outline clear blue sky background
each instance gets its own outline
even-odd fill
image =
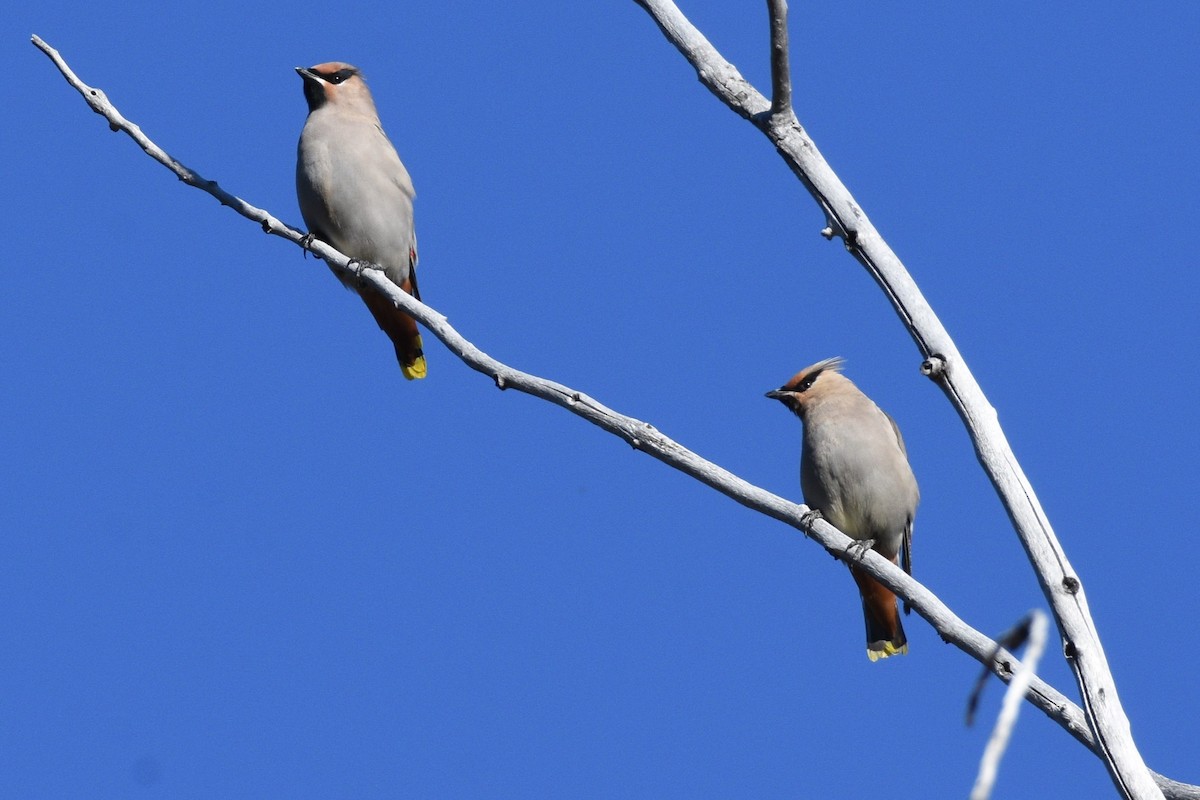
[[[366,310],[316,261],[182,184],[92,114],[27,38],[39,33],[174,157],[295,226],[294,148],[306,111],[294,65],[348,59],[368,74],[387,129],[415,178],[423,295],[484,350],[516,367],[562,381],[654,426],[751,481],[798,501],[799,422],[761,395],[816,359],[845,355],[848,374],[900,422],[924,496],[916,527],[916,575],[972,625],[994,634],[1045,601],[950,405],[918,372],[919,354],[877,289],[839,244],[823,241],[817,208],[759,133],[716,101],[633,1],[594,3],[207,3],[185,6],[22,3],[6,11],[3,41],[5,288],[0,301],[0,793],[12,798],[415,797],[965,797],[989,726],[965,729],[962,710],[979,666],[910,616],[911,655],[872,665],[865,659],[859,602],[846,569],[792,529],[748,511],[555,407],[493,386],[428,337],[429,379],[407,384]],[[987,10],[966,4],[793,4],[797,112],[835,168],[919,282],[984,386],[1084,585],[1144,757],[1157,771],[1200,782],[1197,489],[1197,219],[1200,214],[1200,4],[1178,1],[1121,8],[1049,1]],[[1038,711],[1025,707],[996,797],[1112,796],[1102,764]],[[693,0],[682,8],[758,86],[768,82],[765,11],[761,0]],[[1052,645],[1044,675],[1073,697],[1073,680]],[[991,685],[983,707],[990,723],[1001,692]]]

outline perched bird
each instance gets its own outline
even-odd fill
[[[804,430],[800,470],[801,485],[806,503],[848,536],[870,546],[895,564],[902,552],[904,569],[911,575],[911,539],[913,522],[919,499],[918,486],[907,459],[904,443],[895,422],[841,373],[842,358],[830,358],[803,369],[780,388],[766,393],[766,397],[779,400],[801,418]],[[877,580],[853,565],[849,567],[861,593],[867,636],[867,655],[872,661],[907,652],[907,642],[898,613],[895,595]]]
[[[299,207],[310,233],[353,259],[381,267],[388,279],[409,294],[420,300],[416,277],[417,252],[413,213],[414,190],[410,176],[382,128],[372,96],[358,68],[342,62],[330,62],[296,70],[301,76],[309,112],[299,140],[296,178]],[[425,378],[427,369],[417,323],[380,294],[341,278],[346,287],[357,290],[381,329],[390,337],[405,378]]]

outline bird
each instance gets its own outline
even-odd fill
[[[357,66],[335,61],[295,69],[302,79],[308,114],[298,142],[296,184],[299,206],[310,235],[325,242],[353,260],[381,268],[390,282],[420,300],[416,274],[417,252],[413,207],[415,193],[410,176],[382,127],[370,90]],[[427,370],[420,332],[414,319],[398,309],[388,298],[339,274],[342,283],[359,294],[380,327],[391,340],[404,377],[410,380],[426,377]]]
[[[908,460],[905,445],[895,421],[841,373],[844,360],[835,356],[805,368],[778,389],[767,392],[765,396],[777,400],[799,416],[804,426],[800,470],[801,486],[806,504],[851,538],[895,563],[902,557],[903,567],[911,576],[911,548],[913,523],[919,500],[919,488]],[[909,652],[894,593],[854,564],[849,567],[860,591],[866,627],[867,655],[871,661]]]

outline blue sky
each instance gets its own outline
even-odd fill
[[[175,158],[297,226],[294,148],[306,111],[295,67],[338,58],[361,66],[416,186],[423,297],[493,357],[584,391],[769,490],[798,500],[799,423],[763,394],[807,364],[831,356],[901,424],[923,495],[915,533],[916,576],[979,630],[999,632],[1044,599],[952,408],[918,372],[920,356],[878,290],[840,245],[821,239],[822,215],[759,133],[716,101],[636,4],[612,3],[204,4],[204,8],[42,2],[10,9],[5,28],[3,215],[8,220],[6,289],[0,296],[0,642],[0,784],[11,797],[764,797],[965,796],[988,730],[963,728],[963,709],[978,666],[909,617],[910,656],[872,665],[864,658],[859,603],[846,570],[793,530],[748,511],[555,407],[493,386],[428,337],[429,379],[408,384],[366,310],[317,262],[181,183],[93,115],[27,38],[37,32]],[[1200,783],[1195,617],[1197,423],[1195,222],[1200,214],[1200,5],[1167,1],[1130,9],[1051,2],[984,9],[957,3],[792,5],[796,111],[820,148],[922,287],[987,392],[1084,585],[1142,753],[1155,770]],[[996,797],[1111,796],[1102,764],[1034,709],[1025,707]],[[680,7],[762,89],[768,80],[764,3],[703,1]],[[1073,697],[1073,678],[1051,646],[1043,675]],[[1001,693],[991,685],[983,705],[990,722]]]

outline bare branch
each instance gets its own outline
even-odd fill
[[[975,445],[977,456],[1000,496],[1034,569],[1059,627],[1068,661],[1074,671],[1089,722],[1097,736],[1097,749],[1120,793],[1129,798],[1156,798],[1161,796],[1137,749],[1083,591],[1082,582],[1071,567],[1032,488],[1007,441],[996,414],[949,335],[896,254],[891,250],[799,123],[783,124],[776,116],[763,114],[771,105],[705,38],[670,0],[634,0],[649,12],[666,37],[695,66],[700,80],[730,108],[760,128],[821,207],[829,223],[824,235],[838,235],[885,293],[926,360],[923,371],[938,383],[965,423]]]
[[[839,560],[855,559],[855,563],[901,596],[947,640],[992,670],[1002,680],[1009,681],[1021,663],[985,635],[967,625],[926,588],[872,550],[861,557],[847,555],[852,541],[829,523],[810,514],[806,506],[793,503],[749,483],[687,449],[655,430],[650,424],[612,411],[588,396],[569,387],[516,370],[487,355],[457,332],[443,315],[405,293],[372,268],[356,268],[356,263],[322,242],[308,239],[301,231],[278,221],[275,217],[220,189],[215,182],[203,180],[148,139],[138,127],[124,118],[102,92],[81,82],[54,49],[35,35],[32,42],[48,55],[71,85],[78,90],[95,112],[105,117],[113,130],[125,130],[146,152],[191,185],[210,194],[240,214],[260,224],[264,231],[287,239],[314,252],[339,273],[360,274],[360,279],[419,321],[471,368],[491,377],[500,389],[512,388],[558,405],[628,442],[631,446],[706,484],[743,505],[793,526],[816,540]],[[1034,676],[1026,697],[1088,748],[1097,748],[1081,709],[1053,687]],[[1174,787],[1171,797],[1200,800],[1200,788],[1162,779],[1163,785]]]
[[[516,370],[487,355],[457,332],[441,314],[394,286],[379,270],[359,265],[319,240],[311,240],[296,228],[281,224],[266,229],[314,252],[338,272],[354,276],[389,298],[424,325],[470,367],[491,377],[500,389],[512,388],[559,405],[672,467],[703,482],[744,505],[804,531],[841,560],[852,560],[913,604],[914,608],[935,626],[940,635],[991,668],[1002,680],[1008,680],[1019,663],[983,634],[969,627],[935,596],[894,565],[871,550],[862,555],[848,555],[851,540],[807,508],[760,489],[699,456],[655,430],[650,424],[615,412],[578,390]],[[102,92],[79,81],[58,54],[38,38],[34,42],[49,54],[78,92],[117,129],[129,132],[150,155],[174,171],[195,174],[168,155],[118,112]],[[1050,686],[1039,681],[1030,692],[1036,704],[1078,736],[1088,737],[1081,710]],[[210,181],[195,181],[191,185],[216,196],[240,214],[261,224],[271,216],[218,188]]]
[[[1004,698],[1001,710],[988,743],[985,748],[976,782],[969,796],[970,800],[988,800],[998,773],[999,764],[1008,744],[1025,694],[1034,676],[1046,642],[1048,622],[1045,614],[1035,608],[1024,620],[1019,633],[1019,640],[1029,639],[1024,661],[1013,677]]]
[[[771,60],[772,92],[771,115],[775,116],[792,114],[792,92],[789,61],[789,39],[787,23],[787,0],[767,0],[771,32]]]

